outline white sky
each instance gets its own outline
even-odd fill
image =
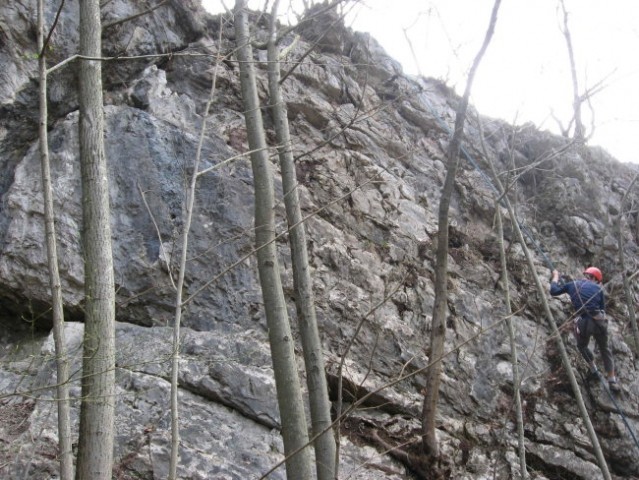
[[[481,114],[501,118],[509,122],[520,124],[530,121],[543,129],[559,132],[557,121],[552,118],[551,111],[566,126],[572,115],[572,83],[565,40],[560,29],[563,19],[558,0],[502,0],[495,34],[475,77],[471,101]],[[639,163],[639,0],[565,0],[581,92],[605,79],[606,88],[591,99],[594,111],[595,131],[589,144],[602,146],[621,161]],[[465,83],[465,75],[483,40],[493,5],[493,0],[363,0],[362,5],[355,8],[346,23],[355,30],[370,32],[394,58],[401,62],[406,73],[423,75],[442,79],[462,93]],[[234,0],[202,0],[203,5],[213,11],[234,7]],[[251,8],[264,8],[265,0],[249,1]],[[584,112],[584,122],[589,130],[591,114]],[[417,60],[412,55],[406,36],[410,38]],[[280,0],[282,11],[289,1]]]

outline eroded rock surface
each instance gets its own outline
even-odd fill
[[[304,213],[311,216],[306,223],[318,315],[333,399],[340,356],[362,318],[363,326],[344,363],[344,397],[349,404],[402,375],[428,366],[439,194],[446,173],[445,152],[458,96],[437,80],[409,77],[372,39],[328,18],[301,29],[298,41],[291,36],[283,70],[293,67],[325,28],[331,31],[282,84],[290,121]],[[509,338],[503,320],[506,316],[494,222],[495,192],[486,181],[492,161],[510,190],[521,222],[531,233],[537,273],[548,283],[548,257],[563,271],[577,276],[585,264],[597,264],[605,273],[610,301],[612,344],[623,389],[621,408],[633,428],[638,428],[639,391],[621,274],[637,271],[637,192],[626,193],[638,169],[618,162],[602,150],[571,146],[569,141],[526,125],[517,127],[470,112],[464,147],[481,170],[463,161],[451,207],[449,315],[438,432],[450,479],[516,478],[518,465]],[[139,55],[172,51],[168,56],[105,63],[106,143],[110,178],[117,295],[117,417],[116,474],[121,478],[166,478],[169,452],[169,377],[174,295],[171,279],[183,233],[184,189],[190,175],[214,71],[217,76],[200,168],[210,168],[248,150],[239,89],[239,71],[232,57],[215,67],[214,58],[234,50],[230,25],[207,15],[194,3],[175,0],[146,17],[104,30],[104,55]],[[266,326],[252,248],[253,211],[252,174],[247,158],[238,158],[199,177],[185,292],[188,297],[213,279],[189,304],[185,312],[180,393],[182,441],[180,478],[258,478],[283,458]],[[54,393],[55,374],[48,308],[49,300],[37,135],[37,87],[34,32],[35,12],[19,1],[0,6],[0,298],[1,392],[37,392],[3,396],[0,402],[0,473],[8,478],[56,478],[56,430]],[[506,237],[525,421],[527,455],[532,478],[599,478],[598,468],[520,246],[507,225]],[[68,322],[67,337],[77,372],[82,334],[83,274],[75,76],[72,64],[51,74],[49,134],[62,284]],[[393,449],[419,444],[423,373],[375,393],[341,424],[341,477],[368,479],[429,478],[418,462]],[[582,390],[614,478],[639,478],[636,447],[601,386],[582,383]],[[67,2],[51,45],[51,65],[77,52],[77,2]],[[294,326],[295,316],[289,254],[285,235],[280,241],[283,281]],[[138,12],[138,2],[113,0],[104,9],[105,24]],[[264,55],[256,51],[262,104],[268,105]],[[619,266],[616,223],[622,213],[625,265]],[[569,308],[564,300],[550,300],[558,324],[565,322]],[[570,336],[564,333],[573,367],[584,368]],[[80,393],[76,375],[72,388],[74,423]],[[281,233],[286,227],[282,202],[276,206]],[[274,142],[270,116],[264,112],[267,135]],[[49,5],[46,17],[51,24],[56,9]],[[282,467],[272,477],[284,478]]]

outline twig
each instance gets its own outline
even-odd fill
[[[49,43],[51,37],[56,27],[60,17],[63,7],[65,3],[65,0],[61,0],[61,3],[57,11],[52,25],[40,51],[39,56],[43,55]]]
[[[169,0],[163,0],[158,4],[146,10],[130,16],[107,24],[102,27],[103,31],[107,29],[135,19],[145,15],[152,12],[169,3]]]
[[[154,216],[146,199],[146,196],[138,182],[138,189],[142,198],[144,204],[148,212],[157,234],[160,246],[161,255],[166,265],[167,270],[171,284],[174,290],[177,288],[174,281],[171,269],[171,265],[166,251],[164,247],[162,236]]]

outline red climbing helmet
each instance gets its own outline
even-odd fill
[[[594,267],[587,267],[589,268],[585,269],[583,273],[586,274],[590,275],[595,278],[598,282],[602,282],[603,277],[602,273],[598,268]]]

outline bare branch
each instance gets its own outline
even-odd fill
[[[160,245],[160,248],[162,259],[165,263],[171,284],[174,290],[178,289],[177,288],[173,279],[173,276],[171,268],[171,263],[169,259],[168,255],[164,247],[164,244],[162,236],[154,216],[147,201],[145,192],[144,192],[138,183],[138,189],[142,198],[144,204],[148,212],[157,234]]]
[[[109,28],[115,27],[116,26],[136,19],[142,16],[149,14],[163,6],[169,3],[169,0],[163,0],[158,4],[146,10],[130,16],[107,24],[102,26],[103,31]]]
[[[40,50],[39,56],[43,56],[48,45],[51,37],[56,27],[60,17],[63,7],[65,3],[65,0],[61,0],[61,3],[57,11],[55,16],[54,21],[50,29],[45,41],[44,41]]]

